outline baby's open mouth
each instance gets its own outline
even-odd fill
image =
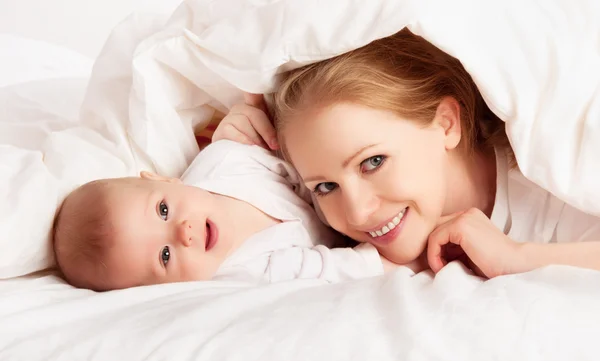
[[[205,235],[206,233],[205,246],[205,251],[207,251],[209,247],[211,239],[210,231],[211,232],[210,224],[207,221],[206,226],[206,230]]]
[[[206,234],[205,247],[205,251],[210,251],[215,245],[218,239],[218,231],[216,225],[209,220],[207,220],[206,223]]]

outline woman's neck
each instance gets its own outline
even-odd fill
[[[492,213],[495,201],[496,187],[496,164],[495,153],[493,150],[486,152],[479,152],[469,155],[461,154],[457,154],[451,158],[450,171],[449,170],[447,199],[445,213],[448,214],[467,210],[471,208],[478,208],[489,217]]]

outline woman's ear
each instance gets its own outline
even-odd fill
[[[444,141],[446,149],[451,150],[456,148],[460,142],[462,136],[461,129],[460,105],[457,100],[449,96],[444,98],[443,98],[438,106],[434,120],[444,131],[445,136]]]
[[[181,183],[181,180],[177,178],[174,178],[161,176],[152,172],[145,171],[141,171],[143,172],[140,172],[140,176],[142,179],[172,183]]]

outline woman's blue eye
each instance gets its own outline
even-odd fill
[[[361,171],[364,172],[369,172],[374,170],[378,168],[385,162],[386,158],[385,156],[381,155],[378,155],[368,158],[361,163]]]
[[[160,258],[164,266],[166,266],[170,258],[170,251],[168,246],[165,246],[161,251],[161,253]]]
[[[329,193],[337,188],[337,184],[332,182],[323,182],[323,183],[316,184],[318,185],[314,188],[314,193],[318,195],[324,195]]]
[[[159,203],[158,210],[159,216],[165,221],[167,220],[168,216],[168,207],[164,201],[162,201]]]

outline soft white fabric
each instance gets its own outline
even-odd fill
[[[383,266],[377,250],[369,243],[353,248],[327,248],[339,243],[336,234],[321,223],[308,201],[310,197],[302,192],[303,188],[299,175],[289,164],[261,147],[241,144],[226,140],[221,140],[206,147],[195,159],[182,177],[183,183],[195,186],[214,193],[234,198],[250,204],[270,216],[283,222],[259,232],[248,239],[222,264],[214,278],[220,280],[237,280],[267,282],[278,282],[292,279],[319,278],[333,283],[383,274]],[[223,223],[217,227],[228,227]]]
[[[169,176],[180,176],[199,151],[192,130],[205,127],[217,110],[224,112],[242,97],[236,87],[255,92],[273,91],[277,74],[288,69],[336,55],[393,33],[406,26],[461,60],[474,78],[492,109],[506,121],[509,135],[524,175],[573,207],[600,216],[600,146],[599,137],[600,103],[596,94],[600,80],[600,20],[600,1],[585,0],[569,3],[559,0],[516,1],[438,0],[359,1],[335,0],[324,2],[316,0],[292,1],[189,0],[183,3],[165,25],[167,15],[157,16],[134,15],[115,29],[96,62],[79,118],[54,117],[52,129],[35,103],[7,103],[8,114],[0,119],[3,134],[12,134],[9,141],[2,140],[3,187],[7,187],[2,199],[13,212],[11,220],[0,221],[1,245],[15,250],[0,257],[0,277],[5,278],[43,269],[53,264],[47,236],[53,210],[72,188],[94,177],[133,175],[145,168]],[[78,102],[60,94],[61,85],[54,85],[49,98],[62,97],[72,110]],[[30,134],[39,134],[34,142],[28,141]]]
[[[65,48],[56,45],[12,35],[0,33],[0,87],[31,81],[35,81],[73,77],[83,77],[88,78],[91,72],[93,60]]]
[[[53,276],[0,281],[0,359],[37,361],[66,360],[147,360],[252,361],[256,360],[319,361],[375,360],[380,361],[414,360],[423,361],[562,361],[566,360],[593,361],[598,359],[597,340],[600,328],[600,273],[565,267],[552,267],[521,275],[503,277],[486,282],[467,273],[460,264],[452,263],[434,278],[430,272],[424,272],[415,276],[407,269],[374,278],[327,285],[323,280],[299,280],[258,287],[228,282],[206,282],[159,285],[98,294],[69,287]]]
[[[7,35],[0,35],[0,117],[0,200],[6,210],[0,224],[0,279],[21,275],[45,268],[53,262],[48,240],[48,236],[60,192],[64,184],[59,181],[61,168],[68,162],[78,158],[84,162],[69,164],[80,167],[84,165],[101,167],[107,165],[85,136],[84,130],[79,128],[80,134],[73,132],[77,128],[78,112],[92,68],[92,60],[74,52],[54,45]],[[99,158],[84,160],[85,154],[68,154],[76,145],[80,151],[89,151],[89,156]]]
[[[519,242],[556,243],[587,241],[600,241],[600,218],[583,212],[567,204],[524,177],[518,169],[510,169],[505,151],[497,150],[496,155],[497,170],[496,197],[491,219],[494,224],[512,239]]]
[[[49,1],[42,0],[2,0],[0,4],[0,33],[10,34],[59,45],[93,58],[97,56],[112,28],[133,12],[145,12],[161,14],[169,14],[180,4],[181,0],[56,0]]]

